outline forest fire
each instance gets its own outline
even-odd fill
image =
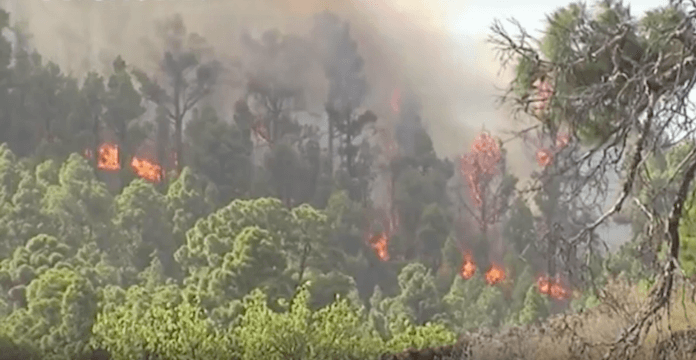
[[[162,179],[162,168],[157,164],[152,162],[145,159],[141,159],[137,157],[133,157],[131,163],[131,167],[137,176],[152,182],[159,183]]]
[[[500,265],[492,264],[490,269],[486,272],[485,276],[485,280],[487,284],[492,286],[501,282],[505,280],[506,276],[505,271]]]
[[[495,175],[497,172],[496,164],[501,160],[501,154],[498,142],[487,132],[483,132],[477,136],[472,146],[472,151],[461,158],[460,165],[460,170],[463,177],[467,180],[472,198],[478,207],[482,202],[480,184],[484,175]]]
[[[384,169],[388,170],[388,175],[382,179],[386,196],[381,206],[382,231],[370,237],[368,241],[369,245],[375,252],[378,258],[382,261],[389,261],[388,244],[391,237],[396,232],[400,225],[399,210],[393,206],[393,174],[390,170],[391,161],[398,156],[398,147],[390,132],[384,128],[377,128],[375,132],[379,135],[378,142],[381,146],[381,149],[384,156],[385,165]],[[369,234],[374,233],[370,227]],[[395,94],[399,91],[396,88]]]
[[[105,143],[99,146],[98,151],[97,168],[101,170],[110,171],[116,171],[120,170],[119,155],[119,149],[117,145],[109,143]]]
[[[155,162],[135,156],[131,159],[130,166],[134,173],[139,177],[154,183],[159,183],[163,177],[163,171],[161,166]],[[103,143],[98,147],[97,169],[105,171],[117,171],[121,170],[119,159],[119,146],[111,143]],[[91,149],[84,149],[84,156],[89,159],[93,158]]]
[[[376,254],[381,261],[388,261],[390,258],[388,251],[388,243],[389,239],[386,233],[382,232],[372,237],[369,242],[371,246],[374,250]]]
[[[538,149],[536,153],[536,159],[539,166],[544,167],[550,165],[553,160],[553,155],[550,150],[546,149]]]
[[[537,150],[536,155],[536,160],[539,166],[544,167],[548,166],[553,162],[554,156],[554,152],[559,152],[569,144],[570,140],[570,136],[565,133],[559,133],[556,137],[554,144],[553,149],[545,148],[541,148]]]
[[[463,279],[467,280],[472,278],[474,275],[477,269],[476,263],[474,262],[473,258],[470,253],[465,253],[463,256],[464,260],[460,273]]]
[[[564,300],[568,299],[570,295],[570,291],[563,287],[563,286],[558,279],[551,279],[547,276],[540,276],[537,280],[537,285],[538,291],[542,294],[546,295],[556,300]]]

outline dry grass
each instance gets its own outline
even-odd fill
[[[606,297],[602,303],[594,308],[579,314],[554,316],[540,325],[512,329],[496,334],[479,333],[470,335],[474,342],[474,358],[478,360],[520,359],[531,360],[602,359],[609,347],[620,335],[623,329],[632,324],[641,307],[649,299],[646,291],[619,281],[613,281],[605,289]],[[677,354],[675,350],[665,351],[669,349],[670,339],[677,339],[672,349],[689,350],[696,349],[696,331],[696,302],[680,288],[673,293],[671,306],[661,316],[646,336],[634,356],[629,358],[637,360],[660,359],[696,359],[696,353],[685,354]],[[655,356],[658,347],[663,349],[661,357]]]

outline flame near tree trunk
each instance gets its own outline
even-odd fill
[[[131,167],[135,174],[139,177],[155,183],[159,183],[162,179],[162,168],[157,164],[153,162],[149,161],[145,159],[141,159],[137,157],[133,157],[131,163]]]
[[[373,249],[378,257],[382,261],[388,261],[390,258],[388,251],[388,243],[389,239],[386,233],[382,232],[374,236],[370,239],[370,244]]]
[[[471,254],[470,253],[466,253],[462,256],[464,257],[464,261],[460,273],[462,277],[466,280],[467,280],[473,277],[477,269],[477,266]]]
[[[391,257],[388,251],[388,245],[391,238],[396,232],[400,225],[399,211],[393,206],[393,188],[394,174],[390,171],[385,185],[386,197],[387,199],[382,210],[382,224],[383,230],[375,235],[369,235],[368,244],[375,252],[378,258],[382,261],[389,261]],[[382,128],[377,130],[378,138],[386,164],[390,165],[392,161],[398,154],[398,146],[388,131]],[[397,112],[400,101],[398,97],[399,92],[397,88],[393,94],[397,97],[392,97],[392,108]],[[372,234],[372,228],[370,224],[368,234]],[[389,165],[385,168],[390,169]]]
[[[506,276],[505,271],[503,267],[496,264],[492,264],[490,268],[485,275],[485,280],[487,284],[492,286],[501,282],[505,280]]]
[[[570,296],[570,291],[564,287],[561,283],[559,279],[552,279],[545,275],[537,277],[537,287],[539,292],[548,296],[556,300],[567,300]]]
[[[498,164],[503,159],[499,142],[487,132],[482,132],[474,140],[470,152],[461,157],[460,164],[460,170],[462,177],[466,180],[470,194],[476,208],[480,213],[477,219],[481,231],[485,238],[488,231],[488,225],[496,221],[498,213],[495,206],[487,203],[486,195],[487,187],[492,178],[500,173]],[[484,276],[487,284],[492,286],[505,280],[506,275],[503,267],[493,264]],[[464,279],[470,279],[476,271],[476,264],[469,253],[465,253],[461,274]]]
[[[98,150],[98,154],[97,165],[98,169],[106,171],[116,171],[120,170],[119,155],[119,149],[117,145],[109,143],[104,143],[99,146]]]
[[[567,146],[570,141],[570,135],[563,133],[556,134],[557,135],[552,148],[539,148],[536,152],[536,160],[539,166],[544,167],[549,166],[553,161],[555,154],[560,151]]]
[[[134,173],[139,177],[155,183],[161,182],[163,177],[163,170],[161,166],[155,162],[135,156],[133,156],[130,165]],[[100,170],[112,172],[122,170],[119,161],[119,146],[111,143],[103,143],[98,148],[97,168]],[[88,149],[83,153],[87,158],[91,158],[92,152]]]

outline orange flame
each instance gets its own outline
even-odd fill
[[[539,292],[548,296],[556,300],[564,300],[570,298],[570,291],[563,287],[559,280],[555,279],[551,279],[547,276],[540,276],[537,280],[537,287]]]
[[[467,181],[473,199],[478,207],[482,204],[480,183],[483,176],[492,176],[497,174],[496,164],[501,160],[502,156],[498,142],[487,132],[483,132],[477,136],[472,145],[472,152],[461,157],[460,164],[460,171],[462,175]]]
[[[538,149],[536,153],[536,159],[539,166],[545,167],[551,164],[551,163],[553,159],[553,155],[550,150],[546,149]]]
[[[133,170],[136,175],[149,181],[157,183],[161,181],[162,177],[162,168],[157,164],[152,162],[145,159],[141,159],[137,157],[133,157],[131,162],[131,166]]]
[[[505,272],[503,268],[495,264],[493,264],[490,269],[486,272],[485,277],[486,283],[489,285],[494,285],[501,282],[505,280],[506,276]]]
[[[477,269],[476,263],[475,263],[471,254],[467,253],[465,254],[464,255],[464,262],[462,266],[460,274],[461,274],[462,278],[466,280],[470,279],[475,273]]]
[[[389,239],[385,233],[381,233],[371,238],[369,242],[372,248],[375,250],[376,254],[381,261],[387,261],[391,258],[388,253],[388,243]]]
[[[98,160],[97,165],[98,169],[108,171],[115,171],[120,170],[119,157],[119,149],[117,145],[108,143],[104,143],[98,147]]]

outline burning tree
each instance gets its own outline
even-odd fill
[[[461,178],[466,182],[472,205],[460,196],[459,198],[460,214],[464,209],[477,226],[481,236],[481,241],[475,252],[476,256],[467,255],[470,249],[465,249],[462,276],[466,278],[472,276],[471,269],[476,267],[476,262],[485,264],[489,262],[483,256],[489,256],[489,232],[508,208],[511,196],[517,179],[506,173],[504,156],[505,152],[501,149],[502,143],[484,131],[477,136],[472,144],[470,152],[461,157],[459,167]],[[486,272],[486,282],[492,285],[505,279],[505,271],[498,263],[492,261]]]
[[[114,74],[109,79],[104,99],[105,107],[105,111],[103,115],[103,119],[106,125],[114,132],[118,142],[118,148],[109,147],[109,150],[115,154],[118,165],[118,169],[127,169],[129,153],[134,147],[129,135],[132,130],[130,127],[131,123],[145,113],[145,108],[141,106],[142,97],[135,89],[132,82],[131,76],[127,71],[125,62],[119,55],[113,63]],[[127,178],[122,176],[121,187],[125,186]],[[134,167],[136,174],[140,176],[137,172],[138,166]],[[102,158],[101,149],[100,150],[100,159]]]
[[[216,82],[219,66],[216,61],[206,61],[205,58],[210,56],[210,52],[203,38],[194,33],[187,34],[182,16],[178,15],[159,25],[158,34],[165,44],[166,50],[160,64],[160,69],[169,85],[167,89],[159,85],[158,81],[147,76],[143,71],[137,70],[133,72],[142,87],[141,91],[148,100],[162,107],[174,126],[174,137],[177,165],[177,174],[183,169],[184,149],[183,137],[184,121],[189,112],[205,97],[210,94]]]
[[[694,59],[696,14],[692,3],[671,0],[668,6],[649,12],[638,23],[631,17],[627,7],[613,1],[603,1],[593,15],[580,3],[556,11],[542,41],[535,40],[520,27],[521,38],[512,38],[498,22],[493,26],[494,36],[491,41],[499,47],[503,62],[516,61],[517,75],[502,101],[511,100],[519,110],[537,117],[541,122],[539,129],[554,138],[560,124],[568,128],[570,137],[583,143],[555,156],[567,159],[554,170],[554,176],[563,175],[568,181],[565,189],[570,195],[557,201],[558,208],[569,207],[570,202],[582,200],[582,207],[592,211],[593,219],[572,234],[559,237],[558,243],[565,248],[577,249],[582,245],[589,260],[593,251],[594,231],[610,217],[621,210],[630,196],[655,223],[647,229],[652,235],[660,237],[667,247],[667,260],[648,301],[633,324],[622,335],[607,354],[606,358],[619,358],[623,353],[633,351],[657,314],[668,304],[676,279],[680,247],[679,228],[683,208],[696,171],[696,150],[690,151],[671,180],[677,190],[666,219],[652,216],[651,205],[634,196],[633,187],[638,178],[645,173],[646,157],[682,141],[694,142],[692,135],[696,128],[692,116],[687,110],[691,104],[688,95],[696,84],[696,68]],[[619,173],[622,186],[617,200],[608,211],[596,210],[608,195],[608,177]],[[538,81],[548,81],[553,89],[552,94],[534,88]],[[549,103],[545,111],[534,114],[529,106],[538,102]],[[658,223],[665,226],[666,232],[660,236],[655,230]],[[588,270],[587,264],[578,264],[578,270]]]

